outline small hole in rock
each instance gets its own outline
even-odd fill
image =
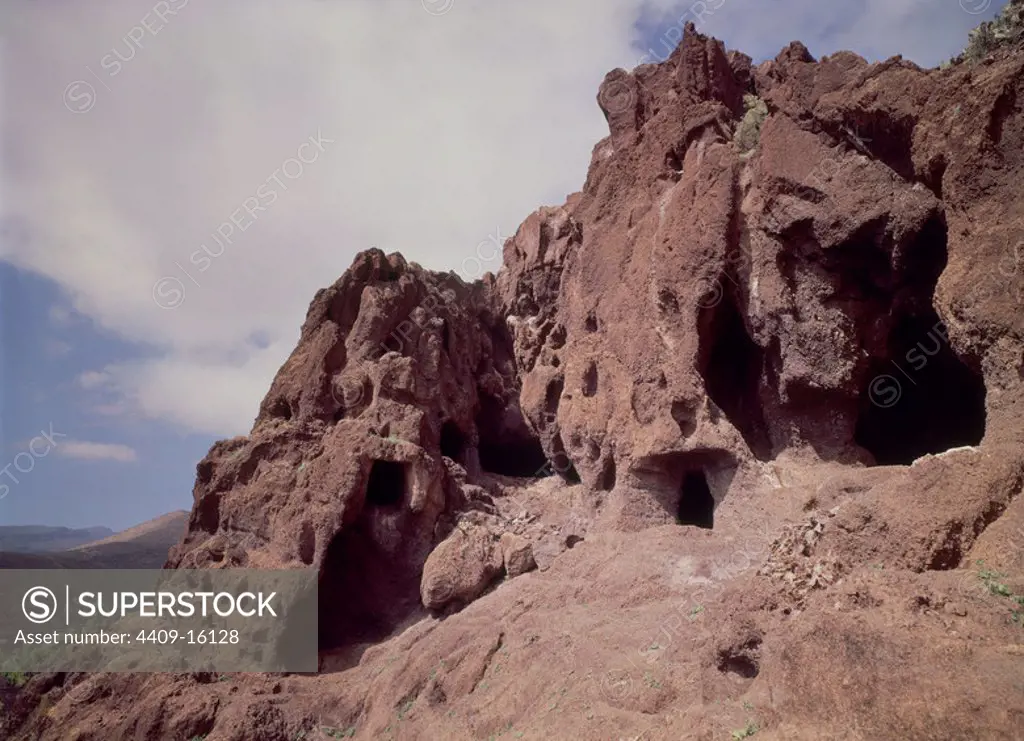
[[[683,169],[683,164],[677,152],[673,149],[668,151],[665,156],[665,166],[669,169],[675,172],[681,172]]]
[[[268,411],[271,417],[287,420],[291,420],[293,415],[291,407],[288,401],[282,397],[278,397],[273,403]]]
[[[301,562],[308,565],[312,564],[315,556],[316,542],[315,530],[309,522],[303,522],[300,529],[298,548],[299,555]]]
[[[562,325],[556,325],[549,335],[549,344],[552,349],[555,350],[561,349],[565,344],[567,336],[567,329]]]
[[[678,300],[674,292],[667,288],[663,287],[658,290],[657,304],[659,308],[662,312],[675,314],[679,314],[679,305]]]
[[[560,375],[549,381],[545,390],[545,411],[547,415],[553,416],[557,411],[564,388],[564,378]]]
[[[670,413],[684,438],[693,435],[696,430],[697,425],[696,420],[697,415],[695,410],[689,405],[682,401],[677,400],[672,402],[670,409]]]
[[[720,653],[717,666],[720,671],[724,673],[731,673],[736,674],[746,679],[754,679],[759,673],[759,668],[755,660],[746,655],[729,651],[729,652]]]
[[[567,484],[577,484],[582,481],[571,459],[567,454],[560,434],[556,434],[551,440],[552,456],[550,465],[554,472],[562,478]]]
[[[592,397],[597,393],[598,385],[598,378],[597,367],[595,363],[591,362],[588,366],[583,378],[583,393],[584,397]]]
[[[613,455],[608,455],[603,464],[602,470],[598,480],[598,489],[605,491],[610,491],[614,489],[616,484],[616,467]]]

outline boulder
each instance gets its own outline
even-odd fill
[[[537,567],[530,542],[524,538],[513,533],[505,532],[500,536],[500,543],[505,571],[508,577],[512,578],[528,572]]]
[[[423,605],[432,610],[439,610],[453,602],[468,603],[483,593],[502,572],[503,566],[502,549],[497,536],[488,529],[479,525],[464,525],[460,523],[447,538],[432,551],[423,568],[420,590]]]

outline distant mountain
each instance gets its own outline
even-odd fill
[[[117,544],[150,545],[165,546],[169,548],[176,543],[183,533],[190,513],[186,511],[175,511],[117,533],[110,533],[108,537],[103,537],[68,550],[84,551],[107,547]]]
[[[164,515],[118,533],[106,528],[91,528],[83,530],[69,530],[64,528],[30,527],[0,527],[0,568],[16,569],[115,568],[162,568],[171,547],[177,543],[185,529],[189,514],[183,510]],[[61,530],[71,533],[92,533],[94,537],[84,542],[80,539],[61,549],[50,548],[45,550],[39,547],[40,542],[54,542],[45,538],[46,534]],[[28,531],[34,531],[37,540],[29,548],[13,549],[7,547],[9,531],[18,531],[18,536],[29,540]],[[13,543],[22,542],[12,538]]]
[[[32,526],[0,526],[0,551],[5,552],[37,553],[67,550],[114,535],[115,531],[105,527],[95,527],[76,529],[62,527]]]

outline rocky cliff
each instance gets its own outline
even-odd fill
[[[847,51],[817,61],[797,42],[761,65],[690,28],[667,62],[609,73],[597,95],[611,134],[596,145],[583,191],[529,216],[505,247],[503,270],[471,285],[375,250],[361,253],[344,276],[313,299],[297,347],[274,381],[249,436],[217,443],[198,467],[189,531],[170,557],[169,567],[312,567],[319,570],[321,675],[314,677],[36,677],[19,696],[11,725],[13,737],[57,739],[207,738],[211,741],[313,738],[621,738],[912,739],[1019,738],[1024,722],[1024,451],[1024,112],[1024,53],[1001,51],[975,64],[930,71],[898,58],[874,65]]]

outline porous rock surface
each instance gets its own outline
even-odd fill
[[[1003,52],[976,65],[929,71],[898,58],[873,65],[847,51],[817,61],[797,42],[761,65],[690,28],[667,62],[609,73],[597,96],[611,134],[596,145],[583,191],[529,216],[505,247],[503,271],[471,285],[370,250],[311,304],[298,346],[273,382],[249,436],[216,444],[198,466],[189,533],[170,555],[169,567],[314,567],[321,572],[319,676],[36,676],[10,699],[6,730],[10,738],[267,740],[337,737],[415,739],[533,738],[1018,739],[1024,726],[1024,313],[1024,54]],[[768,111],[751,150],[735,134],[759,99]]]

